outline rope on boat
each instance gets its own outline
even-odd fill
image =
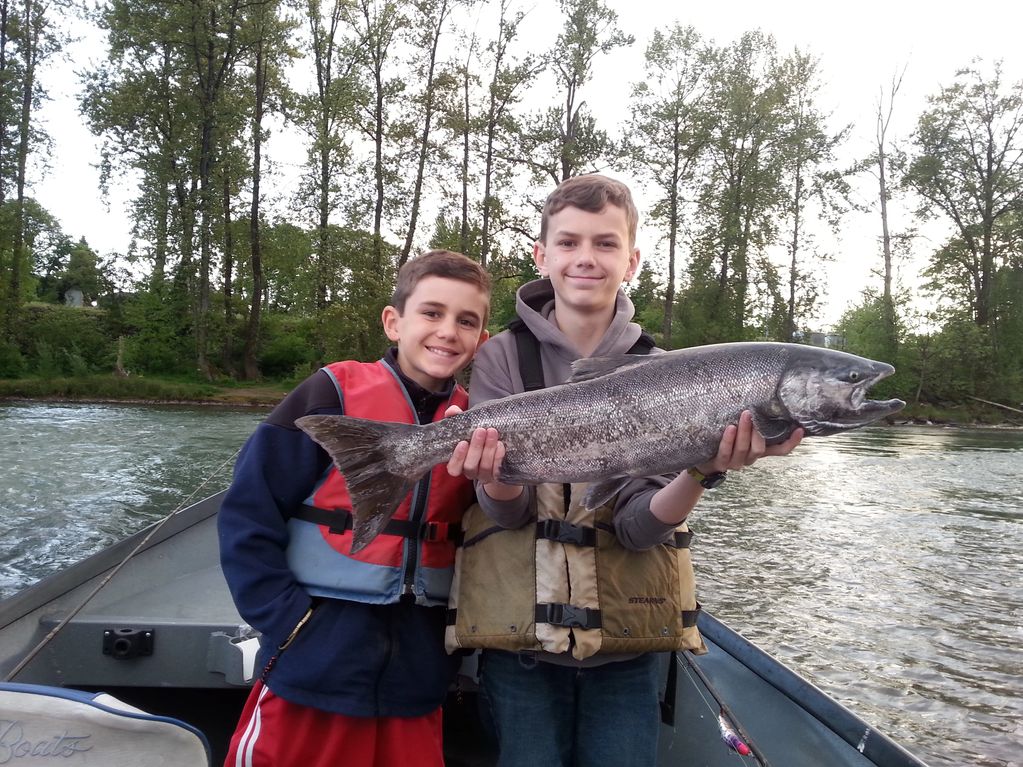
[[[22,659],[4,678],[5,683],[12,681],[42,650],[112,579],[135,555],[139,553],[160,529],[179,512],[210,482],[229,464],[233,462],[240,452],[240,447],[218,467],[183,500],[145,535],[134,549],[125,556],[103,579],[93,590],[34,647]]]
[[[717,705],[719,710],[735,728],[739,735],[748,747],[753,758],[763,767],[771,767],[769,762],[757,746],[751,737],[714,687],[705,673],[692,661],[691,652],[687,650],[681,654],[686,659],[687,674],[690,670],[696,674],[700,681],[713,698]],[[708,709],[713,711],[713,707],[697,686],[696,688]]]

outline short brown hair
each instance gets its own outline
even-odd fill
[[[487,315],[482,318],[484,327],[489,319],[489,300],[491,293],[491,281],[489,273],[477,262],[462,254],[446,250],[430,250],[406,262],[399,270],[395,290],[389,304],[396,308],[400,314],[404,313],[407,300],[422,279],[433,276],[457,280],[468,283],[476,287],[488,297]]]
[[[608,205],[615,205],[625,211],[631,248],[635,246],[638,223],[638,211],[634,203],[629,187],[623,183],[600,174],[593,173],[570,178],[559,184],[547,198],[543,208],[541,219],[540,241],[545,243],[548,229],[549,218],[567,207],[574,207],[590,213],[599,213]]]

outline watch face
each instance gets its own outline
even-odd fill
[[[713,489],[721,485],[726,479],[726,472],[715,472],[705,476],[703,480],[699,483],[706,489]]]

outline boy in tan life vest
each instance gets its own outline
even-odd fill
[[[477,480],[478,504],[466,513],[449,617],[447,649],[481,647],[480,692],[498,739],[500,767],[596,767],[605,765],[648,767],[656,763],[660,676],[657,652],[681,649],[702,650],[686,519],[705,490],[721,483],[727,471],[740,469],[767,455],[786,455],[801,442],[801,429],[783,444],[767,447],[747,411],[723,435],[715,459],[681,474],[630,480],[607,506],[588,512],[580,505],[585,485],[512,486],[496,481],[504,448],[495,429],[481,429],[455,449],[447,470]],[[643,345],[643,330],[633,321],[634,306],[620,287],[636,275],[641,258],[636,243],[638,214],[627,185],[594,173],[564,181],[547,198],[533,255],[542,279],[524,285],[517,294],[517,323],[479,348],[470,385],[470,405],[524,391],[524,355],[538,355],[544,387],[568,380],[572,362],[585,357],[661,351]]]

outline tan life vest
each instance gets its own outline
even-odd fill
[[[569,652],[579,661],[598,653],[629,654],[686,649],[699,653],[707,651],[696,625],[699,609],[689,548],[692,535],[685,522],[676,529],[672,541],[641,552],[622,547],[613,530],[611,503],[589,513],[580,504],[587,485],[571,485],[571,505],[565,510],[563,485],[549,484],[537,486],[537,521],[515,530],[498,527],[476,504],[467,511],[462,522],[464,541],[457,553],[449,607],[446,646],[449,652],[462,648],[486,648],[517,651]]]

